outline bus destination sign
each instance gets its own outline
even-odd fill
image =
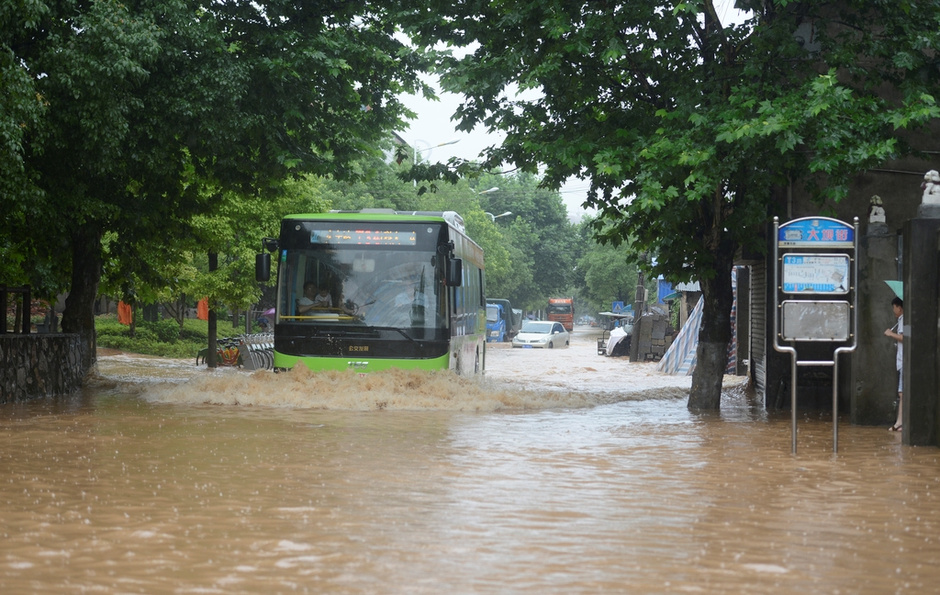
[[[319,229],[311,231],[311,243],[317,244],[380,246],[416,246],[417,240],[416,230],[398,230],[377,228],[373,229],[361,228],[347,228],[345,229]]]

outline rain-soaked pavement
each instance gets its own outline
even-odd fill
[[[798,455],[790,454],[790,412],[768,415],[729,377],[721,414],[693,415],[686,408],[690,378],[659,375],[654,365],[595,355],[594,337],[582,328],[568,350],[513,350],[500,345],[487,350],[487,380],[482,384],[445,375],[395,374],[369,376],[205,370],[185,361],[102,353],[99,376],[81,396],[0,406],[0,593],[565,593],[839,593],[936,592],[940,583],[940,449],[901,446],[899,436],[880,427],[839,426],[839,454],[832,454],[832,426],[826,412],[801,414]]]

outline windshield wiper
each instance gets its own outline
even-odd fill
[[[376,326],[374,327],[369,327],[370,330],[392,330],[397,332],[410,341],[416,344],[420,344],[418,340],[409,335],[404,329],[397,327],[390,327],[392,326],[384,327]]]
[[[403,329],[395,327],[391,327],[403,336],[410,341],[416,344],[419,344],[419,342],[408,334]]]

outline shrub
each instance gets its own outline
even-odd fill
[[[172,344],[176,343],[180,336],[180,329],[178,323],[172,319],[167,319],[154,322],[144,322],[138,326],[138,333],[143,327],[153,334],[159,341]]]
[[[99,347],[115,349],[135,353],[176,358],[195,358],[199,351],[208,345],[208,322],[196,319],[185,319],[182,330],[174,319],[167,319],[156,322],[139,322],[136,327],[136,337],[130,337],[130,327],[119,323],[115,314],[96,316],[96,325],[97,343]],[[230,325],[220,324],[219,338],[241,334],[237,330],[233,332]],[[255,323],[253,332],[260,332],[260,327]]]
[[[178,324],[172,320],[162,320],[156,323],[141,323],[136,326],[136,337],[130,337],[130,328],[119,323],[114,315],[96,316],[96,327],[97,343],[99,347],[116,349],[135,353],[176,358],[195,358],[198,351],[207,345],[208,325],[206,321],[188,319],[184,321],[184,332],[180,333]]]

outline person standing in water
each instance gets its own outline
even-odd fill
[[[891,301],[893,312],[897,319],[896,325],[884,332],[885,336],[895,340],[897,344],[896,367],[898,374],[898,410],[896,422],[889,429],[889,431],[899,431],[902,429],[903,377],[902,371],[903,357],[903,302],[901,298],[896,297]]]

